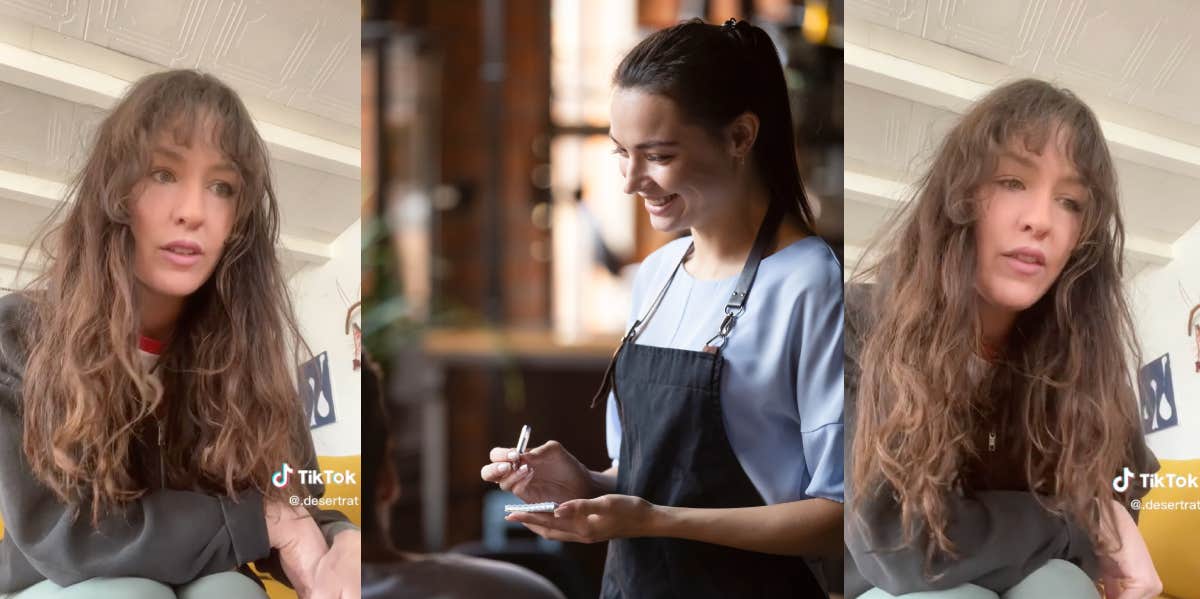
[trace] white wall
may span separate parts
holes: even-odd
[[[1164,354],[1169,354],[1178,421],[1177,426],[1147,434],[1148,444],[1160,459],[1200,459],[1200,373],[1195,372],[1196,348],[1194,337],[1185,336],[1186,320],[1190,309],[1200,301],[1200,224],[1196,224],[1173,245],[1173,261],[1163,266],[1146,268],[1127,285],[1145,363]],[[1184,299],[1184,291],[1190,298],[1191,304]]]
[[[0,264],[0,297],[8,294],[10,289],[15,289],[20,288],[19,281],[16,280],[16,268],[5,264]]]
[[[312,430],[317,454],[338,456],[359,454],[361,450],[361,387],[359,373],[353,369],[354,347],[353,336],[344,333],[346,310],[360,298],[361,260],[361,221],[355,221],[331,245],[333,259],[323,264],[305,266],[288,281],[303,335],[314,355],[328,351],[331,382],[337,421]]]

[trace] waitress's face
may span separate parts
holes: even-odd
[[[731,208],[732,198],[736,197],[735,160],[730,150],[731,144],[723,144],[701,127],[686,122],[676,103],[666,96],[621,87],[612,96],[610,136],[614,142],[621,172],[625,179],[625,193],[639,195],[655,230],[670,232],[704,226]]]

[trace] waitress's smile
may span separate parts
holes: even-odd
[[[625,180],[624,193],[640,195],[654,229],[666,232],[676,232],[703,226],[731,209],[737,190],[735,186],[737,162],[700,126],[686,122],[671,98],[635,89],[620,89],[613,93],[610,136],[615,146],[614,152],[619,158],[619,169]]]
[[[652,216],[663,218],[667,216],[675,205],[675,200],[679,198],[678,194],[672,194],[658,198],[654,198],[643,196],[645,207],[648,213]]]

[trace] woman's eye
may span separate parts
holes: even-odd
[[[672,157],[658,154],[647,154],[646,159],[651,162],[664,162],[670,159]]]
[[[152,180],[158,183],[171,183],[175,181],[175,177],[170,171],[163,169],[154,169],[150,175]]]
[[[622,148],[614,148],[611,153],[623,157],[627,155],[626,151]]]
[[[218,182],[209,187],[219,196],[225,198],[230,198],[236,196],[236,190],[234,190],[233,186],[225,182]]]
[[[1082,212],[1082,206],[1080,202],[1072,198],[1068,197],[1064,197],[1059,199],[1060,203],[1069,210],[1073,212]]]
[[[1019,191],[1025,188],[1024,184],[1019,179],[1003,179],[998,182],[1003,189],[1010,191]]]

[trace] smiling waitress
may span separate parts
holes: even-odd
[[[804,559],[842,554],[843,452],[842,274],[834,252],[811,231],[812,219],[796,166],[787,91],[776,49],[764,31],[743,21],[710,26],[697,19],[657,32],[638,44],[618,65],[611,108],[611,133],[628,193],[640,195],[657,231],[692,233],[653,252],[640,267],[634,283],[634,314],[598,397],[607,393],[607,436],[612,468],[591,472],[553,440],[518,457],[510,448],[494,448],[481,476],[529,502],[559,501],[556,513],[521,513],[508,516],[548,539],[582,542],[610,541],[602,598],[703,597],[825,597]]]

